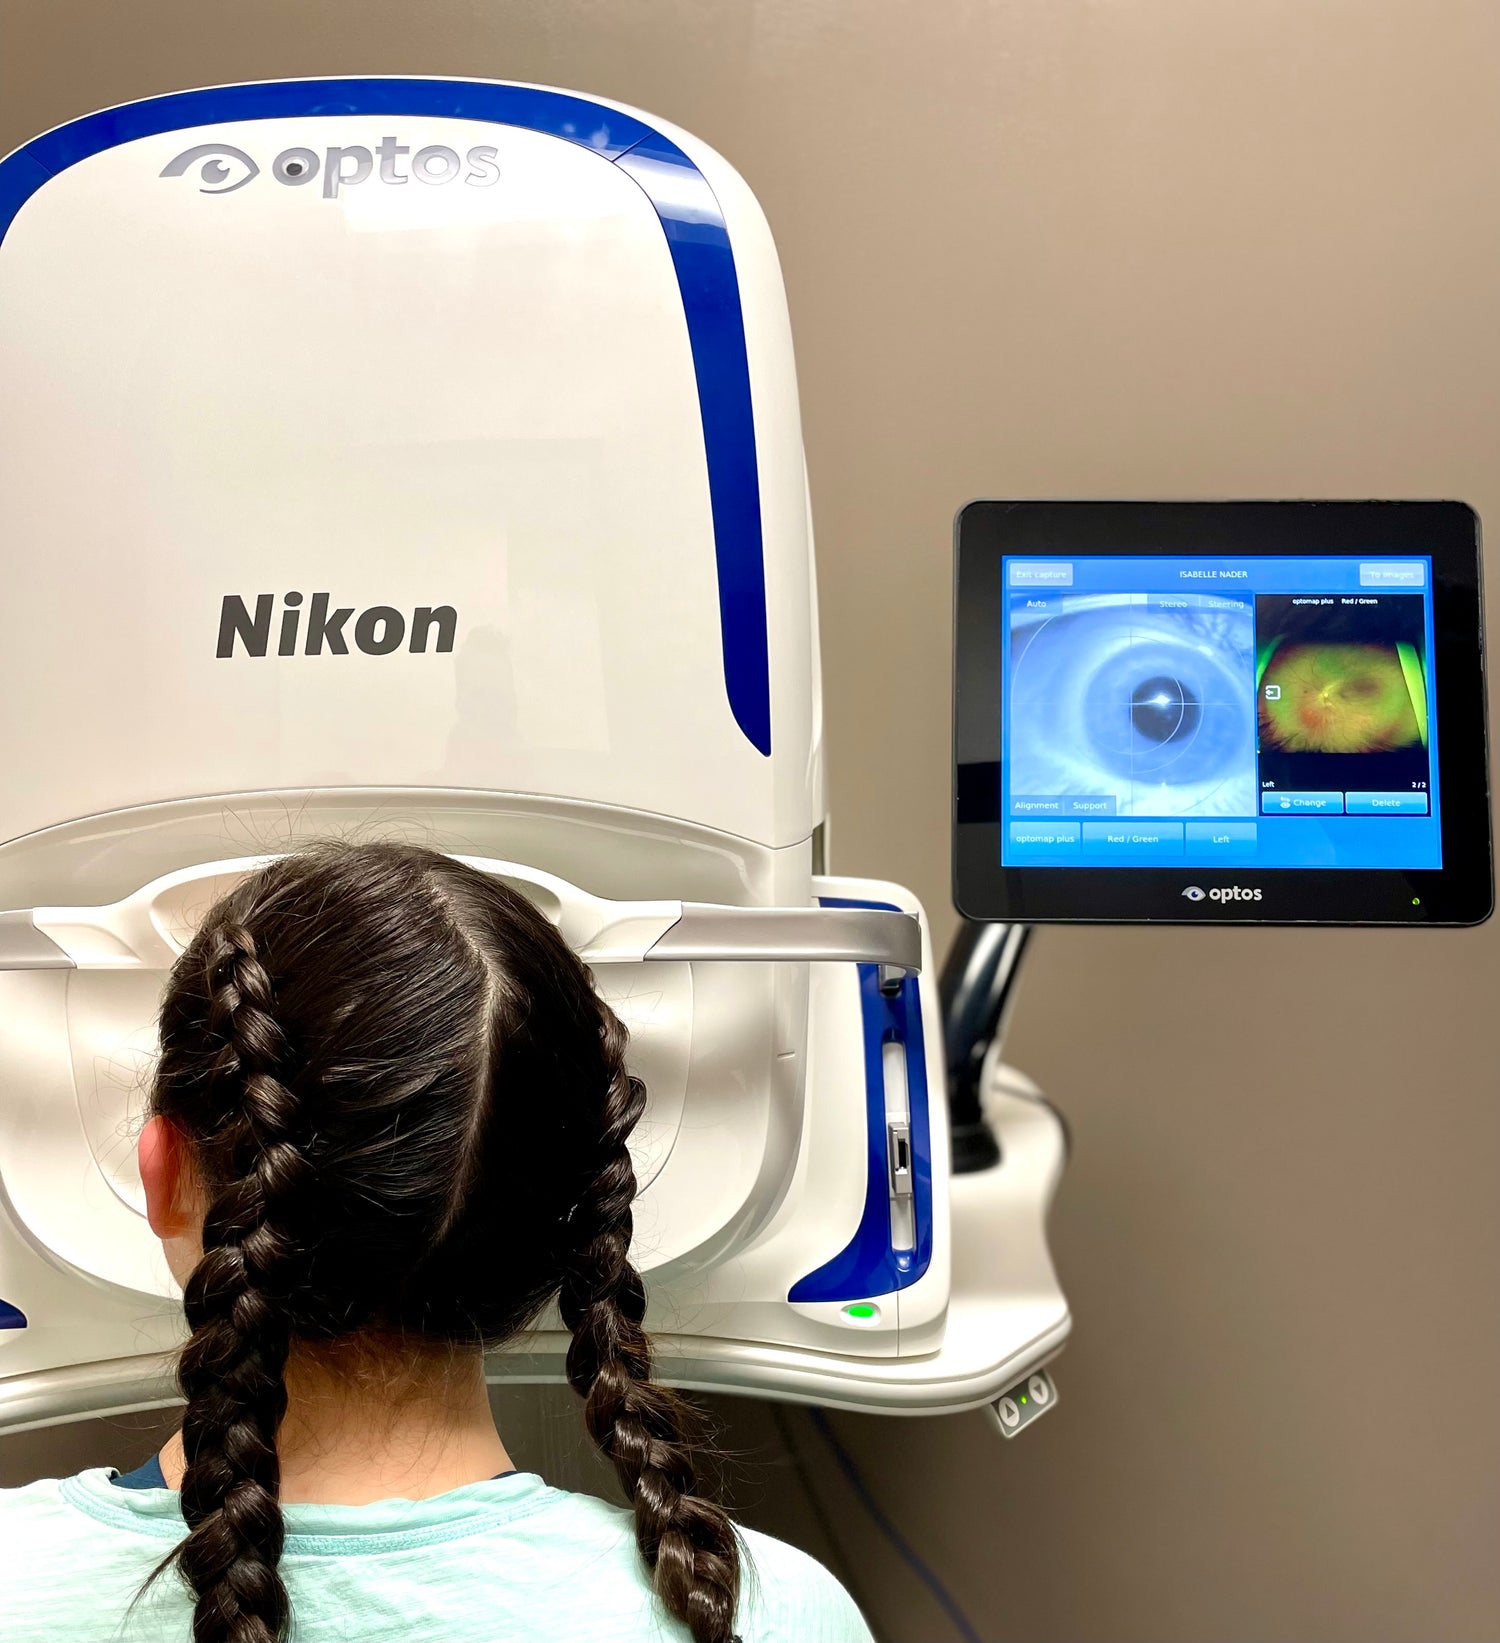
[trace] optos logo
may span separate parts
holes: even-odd
[[[1262,900],[1262,889],[1237,886],[1218,888],[1207,891],[1196,885],[1192,885],[1183,889],[1181,893],[1184,898],[1196,903],[1208,899],[1220,903],[1243,900],[1258,901]]]
[[[260,168],[250,156],[240,149],[228,145],[202,144],[191,148],[176,156],[160,173],[160,177],[180,177],[191,165],[201,162],[199,174],[200,192],[222,194],[235,191],[252,181],[260,173]]]
[[[461,158],[457,150],[437,143],[415,151],[388,135],[372,149],[360,145],[328,147],[320,152],[308,147],[291,147],[278,153],[268,169],[277,182],[289,187],[302,187],[321,176],[321,197],[335,199],[343,188],[357,186],[375,177],[382,185],[404,186],[414,179],[429,186],[443,186],[461,179],[467,186],[490,187],[500,178],[496,147],[484,144],[469,148]],[[200,193],[226,194],[244,187],[261,174],[262,169],[247,152],[228,144],[198,144],[175,156],[159,174],[162,178],[178,178],[196,164]]]

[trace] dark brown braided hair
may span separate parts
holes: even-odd
[[[336,1342],[387,1339],[490,1347],[512,1338],[555,1298],[573,1338],[566,1366],[593,1441],[612,1462],[635,1511],[637,1542],[663,1605],[699,1643],[729,1643],[739,1590],[739,1544],[725,1511],[697,1491],[692,1408],[652,1379],[643,1282],[629,1259],[636,1181],[627,1144],[646,1094],[625,1066],[626,1032],[547,917],[506,883],[435,852],[396,844],[322,845],[280,859],[245,880],[214,907],[172,972],[160,1018],[162,1048],[151,1105],[189,1140],[206,1201],[202,1257],[184,1289],[190,1335],[178,1367],[184,1397],[182,1509],[189,1532],[171,1556],[195,1596],[194,1643],[279,1643],[287,1634],[290,1600],[277,1568],[284,1539],[277,1448],[289,1355]]]

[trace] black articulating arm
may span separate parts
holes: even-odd
[[[983,1063],[991,1044],[1002,1035],[1020,964],[1030,933],[1029,925],[963,921],[943,965],[940,988],[945,1028],[945,1051],[954,1173],[975,1173],[1000,1163],[1000,1148],[981,1110],[980,1079]]]

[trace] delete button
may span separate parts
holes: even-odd
[[[1345,812],[1350,815],[1394,814],[1399,815],[1426,815],[1428,811],[1427,793],[1419,791],[1393,792],[1347,793],[1345,799]]]

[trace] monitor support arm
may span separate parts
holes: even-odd
[[[982,1112],[980,1093],[981,1070],[991,1045],[1002,1037],[1014,999],[1019,969],[1032,930],[1028,925],[1013,923],[984,923],[966,920],[961,924],[942,968],[940,989],[945,1028],[945,1047],[954,1173],[963,1174],[987,1170],[1000,1162],[1000,1148]]]

